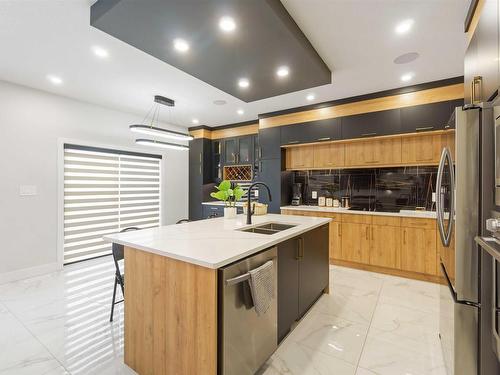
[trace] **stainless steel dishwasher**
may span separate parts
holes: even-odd
[[[219,364],[219,374],[226,375],[253,375],[277,349],[277,249],[274,247],[220,269],[218,273],[219,297]],[[258,316],[253,306],[248,279],[248,271],[261,266],[269,260],[273,260],[274,282],[274,299],[265,314]]]

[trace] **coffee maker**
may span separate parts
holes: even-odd
[[[303,201],[302,200],[302,184],[300,183],[294,183],[292,187],[292,198],[291,205],[296,206],[302,205]]]

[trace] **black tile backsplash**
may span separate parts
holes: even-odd
[[[331,197],[340,201],[342,197],[346,196],[350,197],[351,207],[361,210],[380,211],[392,211],[396,212],[402,209],[413,209],[424,206],[426,210],[435,210],[432,198],[436,181],[437,167],[398,167],[397,168],[334,170],[306,171],[296,171],[293,175],[293,182],[302,183],[304,194],[304,204],[317,205],[317,199],[311,199],[311,191],[317,191],[319,196]]]

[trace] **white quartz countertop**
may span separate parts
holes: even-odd
[[[389,216],[402,217],[421,218],[425,218],[436,219],[436,211],[424,211],[402,210],[398,212],[384,212],[370,211],[350,210],[343,208],[324,207],[314,206],[301,205],[299,206],[282,206],[281,209],[302,211],[321,212],[326,212],[350,214],[370,215]]]
[[[209,268],[216,269],[273,246],[279,243],[330,222],[329,218],[308,217],[272,214],[260,216],[252,216],[252,225],[246,225],[246,215],[239,215],[234,219],[216,218],[154,228],[115,234],[104,236],[105,240],[149,252]],[[296,224],[297,226],[271,235],[243,232],[235,229],[251,227],[270,222],[289,224]]]

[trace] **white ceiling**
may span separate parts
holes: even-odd
[[[193,126],[191,119],[197,117],[202,125],[215,126],[255,119],[257,114],[394,88],[404,85],[400,80],[402,73],[413,72],[416,78],[408,84],[420,83],[462,75],[465,38],[463,31],[464,0],[281,0],[287,9],[333,72],[333,84],[249,103],[245,103],[146,54],[89,26],[89,10],[93,0],[2,0],[0,4],[0,79],[120,110],[145,115],[151,106],[153,95],[160,94],[177,100],[173,111],[163,108],[161,117],[163,121],[186,127]],[[398,22],[411,17],[415,21],[413,29],[406,35],[396,35],[393,30]],[[414,51],[420,53],[420,59],[405,65],[395,65],[392,60],[399,55]],[[90,51],[96,45],[108,49],[110,57],[102,61]],[[56,87],[46,80],[47,73],[63,77],[64,84]],[[312,102],[307,102],[304,96],[313,91],[317,98]],[[225,106],[215,106],[212,101],[220,99],[227,101]],[[242,117],[235,112],[240,108],[246,112]]]

